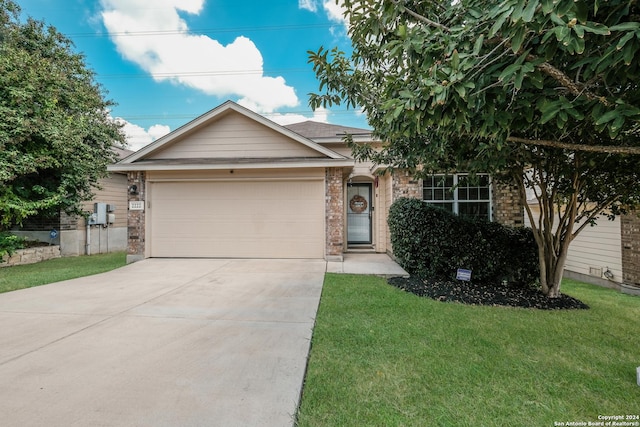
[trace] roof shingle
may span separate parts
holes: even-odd
[[[341,137],[347,134],[364,136],[362,135],[369,135],[373,132],[370,129],[356,128],[311,121],[302,122],[285,125],[284,127],[302,136],[310,139],[319,138],[330,138]]]

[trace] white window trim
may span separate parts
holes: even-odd
[[[453,193],[453,199],[445,200],[424,200],[424,181],[423,179],[421,188],[422,190],[421,200],[426,203],[436,206],[446,204],[453,204],[453,211],[457,216],[459,213],[459,203],[476,202],[488,202],[489,221],[493,221],[493,183],[490,175],[485,173],[477,174],[475,176],[486,176],[489,180],[488,186],[489,192],[488,199],[474,200],[459,200],[457,188],[460,176],[461,177],[465,177],[471,175],[468,173],[459,173],[457,174],[432,174],[432,176],[439,178],[444,178],[448,176],[453,177],[453,188],[457,189]],[[436,187],[429,187],[435,189]]]

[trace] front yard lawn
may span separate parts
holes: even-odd
[[[126,252],[115,252],[114,253],[102,254],[88,256],[66,257],[49,260],[33,264],[0,268],[0,293],[81,277],[108,271],[126,265]]]
[[[611,290],[567,280],[561,290],[589,305],[590,310],[564,310],[554,311],[501,307],[477,306],[441,302],[402,291],[373,276],[327,274],[313,337],[311,354],[297,420],[298,426],[552,426],[556,423],[599,421],[598,415],[640,414],[640,388],[636,383],[636,367],[640,365],[640,299]]]

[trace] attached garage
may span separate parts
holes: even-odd
[[[266,179],[245,181],[200,181],[152,182],[149,188],[150,206],[148,210],[150,233],[150,257],[217,257],[240,258],[324,258],[324,180],[278,180]]]
[[[354,160],[316,143],[234,103],[229,101],[110,167],[111,171],[127,172],[129,187],[128,236],[128,262],[149,257],[230,258],[320,258],[341,257],[343,249],[343,179],[354,166]]]

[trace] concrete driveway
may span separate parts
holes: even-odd
[[[322,260],[259,260],[147,259],[108,273],[0,295],[0,425],[20,426],[290,426],[299,400],[313,326],[321,292],[326,263]]]

